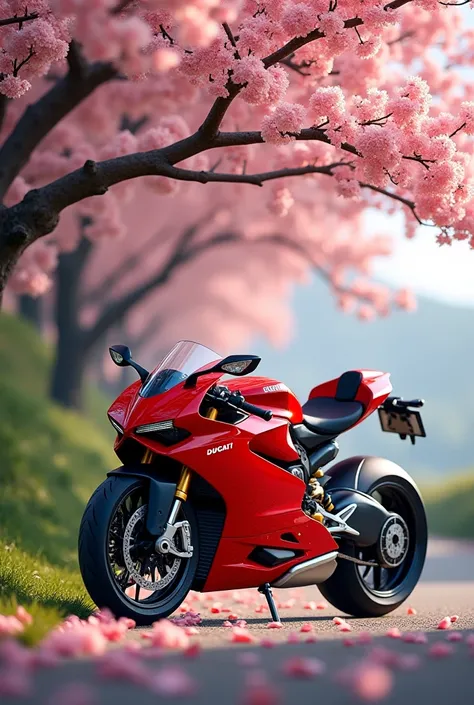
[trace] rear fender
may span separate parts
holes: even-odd
[[[359,536],[350,537],[356,545],[361,546],[373,545],[377,541],[384,523],[390,514],[383,506],[368,494],[376,483],[383,478],[388,482],[396,478],[401,479],[415,488],[419,492],[415,482],[405,470],[396,464],[383,458],[368,456],[356,456],[344,460],[334,465],[326,471],[324,477],[320,479],[320,483],[331,496],[335,508],[333,511],[335,515],[352,503],[356,504],[357,508],[347,521],[348,525],[359,531]]]
[[[149,486],[148,508],[146,520],[146,527],[149,533],[154,536],[159,536],[164,532],[173,503],[177,486],[177,483],[160,480],[153,476],[148,465],[138,465],[134,466],[122,466],[114,470],[107,473],[107,476],[112,476],[133,477],[148,480]]]
[[[415,482],[403,468],[389,460],[373,456],[354,456],[346,459],[335,464],[325,471],[324,477],[320,479],[320,484],[324,486],[326,490],[332,493],[336,488],[357,490],[364,493],[369,492],[374,483],[383,478],[388,480],[394,477],[401,478],[411,485],[419,492]]]

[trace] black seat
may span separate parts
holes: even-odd
[[[328,435],[336,435],[345,431],[357,422],[362,416],[364,409],[362,403],[354,401],[364,375],[358,371],[347,371],[341,375],[338,381],[335,397],[315,397],[309,400],[302,406],[304,423],[312,432]]]
[[[304,423],[310,430],[316,433],[325,435],[338,434],[342,433],[353,425],[359,420],[363,413],[364,407],[360,402],[354,401],[340,401],[334,398],[328,397],[316,397],[307,401],[302,407]]]

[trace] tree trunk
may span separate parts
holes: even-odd
[[[56,275],[55,304],[55,317],[57,328],[57,337],[56,352],[50,389],[50,395],[52,399],[63,406],[78,409],[82,408],[83,401],[82,396],[84,376],[88,351],[84,344],[84,335],[79,322],[79,293],[82,273],[92,247],[92,243],[83,237],[78,247],[74,252],[60,255]]]
[[[35,297],[26,294],[19,296],[18,307],[18,312],[22,318],[32,324],[37,331],[41,332],[42,328],[42,297]]]

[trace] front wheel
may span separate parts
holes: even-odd
[[[178,520],[188,522],[193,552],[191,558],[181,558],[170,553],[162,554],[155,552],[155,538],[148,534],[145,526],[148,498],[148,482],[133,478],[113,476],[103,482],[90,499],[83,516],[79,536],[79,564],[85,586],[94,603],[100,608],[108,608],[117,617],[129,617],[139,625],[148,625],[173,613],[184,600],[192,585],[198,564],[199,544],[196,519],[191,505],[181,504]],[[181,551],[180,536],[178,531],[175,536],[176,548]]]
[[[394,567],[381,568],[358,565],[345,559],[339,559],[337,569],[327,581],[318,586],[323,596],[336,608],[348,614],[358,617],[377,617],[382,616],[396,609],[407,599],[416,586],[423,570],[427,547],[427,527],[425,511],[421,497],[415,487],[404,479],[397,477],[389,477],[376,480],[367,492],[390,512],[396,513],[401,519],[394,528],[387,524],[387,531],[383,532],[381,537],[387,556],[392,556]],[[369,562],[379,562],[379,553],[376,545],[362,549],[347,541],[340,544],[340,552],[357,559]]]

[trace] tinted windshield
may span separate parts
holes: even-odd
[[[222,358],[218,353],[198,343],[190,341],[179,341],[170,352],[150,375],[140,391],[140,396],[145,397],[149,397],[157,395],[167,391],[178,384],[183,381],[191,374],[204,366],[217,361]]]

